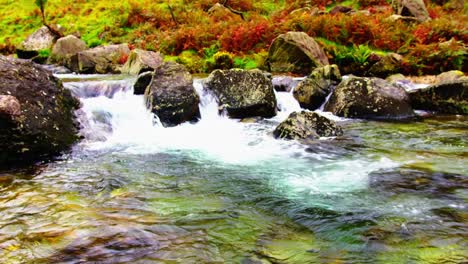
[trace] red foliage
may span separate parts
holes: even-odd
[[[421,24],[417,26],[413,32],[414,37],[417,42],[423,44],[427,44],[429,41],[431,37],[431,28],[430,28],[423,24]]]
[[[270,43],[274,37],[271,33],[270,26],[266,21],[251,21],[247,23],[244,22],[237,25],[227,31],[222,35],[220,40],[222,49],[231,52],[239,52],[258,51],[261,44]]]
[[[127,54],[122,54],[119,59],[118,62],[120,64],[125,64],[128,59],[129,55]]]

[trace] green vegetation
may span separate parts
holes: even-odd
[[[466,25],[467,15],[462,8],[457,9],[448,4],[425,1],[432,20],[421,23],[415,23],[391,20],[392,10],[388,0],[344,1],[332,1],[268,0],[255,1],[249,0],[233,0],[228,2],[231,8],[242,12],[244,19],[237,15],[220,12],[207,12],[218,0],[185,1],[181,0],[127,0],[121,1],[97,0],[63,1],[49,0],[44,18],[51,24],[60,24],[65,30],[65,34],[78,32],[89,47],[112,43],[129,43],[136,47],[151,50],[157,50],[169,56],[175,56],[193,72],[209,72],[215,63],[213,56],[219,51],[231,54],[234,67],[250,68],[261,67],[264,55],[273,39],[280,34],[289,31],[303,31],[315,38],[320,38],[330,59],[339,64],[345,64],[350,61],[365,64],[370,55],[369,51],[380,53],[395,52],[404,56],[404,74],[434,74],[444,71],[455,69],[466,72],[466,47],[468,32]],[[43,12],[30,0],[5,0],[0,7],[0,52],[7,53],[41,25]],[[326,14],[336,5],[348,6],[357,11],[351,14]],[[308,2],[315,4],[311,7]]]

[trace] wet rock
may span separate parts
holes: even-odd
[[[75,55],[79,52],[83,51],[87,49],[86,43],[82,40],[73,35],[69,35],[62,38],[58,39],[53,48],[49,59],[49,63],[54,63],[65,66],[69,68],[71,67],[71,57]]]
[[[137,75],[148,71],[153,71],[163,63],[163,56],[159,52],[147,51],[139,49],[131,50],[129,57],[124,65],[121,70],[122,73],[131,74]]]
[[[468,78],[460,78],[462,79],[449,82],[444,82],[430,86],[426,88],[412,91],[410,92],[411,104],[416,109],[436,111],[440,113],[457,114],[468,114]]]
[[[125,92],[131,88],[131,84],[126,80],[115,80],[111,81],[97,81],[75,82],[69,82],[65,83],[66,88],[70,90],[73,95],[79,98],[89,98],[101,96],[105,96],[109,98],[113,98],[116,93],[121,92]]]
[[[388,53],[379,60],[379,61],[372,65],[368,71],[369,75],[372,76],[381,78],[385,78],[390,75],[398,73],[401,69],[401,65],[403,57],[401,55],[394,53]]]
[[[71,70],[63,66],[51,64],[45,64],[47,65],[42,65],[42,67],[51,72],[54,74],[67,74],[72,73]]]
[[[122,60],[128,58],[130,51],[127,44],[121,44],[117,45],[111,45],[98,47],[79,52],[75,55],[71,57],[71,63],[70,67],[72,71],[79,73],[97,73],[101,74],[112,73],[120,73],[120,69],[124,60]]]
[[[285,92],[289,92],[295,87],[296,87],[299,82],[299,81],[294,79],[293,77],[287,76],[278,76],[272,78],[272,84],[275,91]]]
[[[330,64],[329,63],[327,57],[323,50],[315,40],[303,32],[289,32],[279,36],[275,39],[273,41],[270,47],[268,56],[267,63],[271,72],[288,72],[302,74],[309,74],[314,68]]]
[[[399,15],[409,17],[414,17],[417,21],[422,22],[429,20],[430,20],[430,17],[424,2],[423,0],[397,0],[392,2],[393,8],[397,15]]]
[[[292,139],[298,140],[305,139],[317,139],[321,137],[328,137],[342,135],[342,129],[333,122],[325,117],[318,114],[314,112],[303,111],[301,112],[294,112],[284,121],[276,127],[273,133],[275,138]]]
[[[60,81],[54,77],[52,73],[29,61],[13,59],[0,56],[0,150],[0,167],[6,167],[20,163],[27,163],[42,160],[50,157],[68,149],[78,138],[73,115],[74,110],[78,108],[79,102],[72,96],[68,90],[64,89]]]
[[[326,98],[331,91],[333,86],[338,84],[341,80],[341,75],[337,65],[328,65],[326,66],[320,67],[313,70],[312,74],[298,84],[298,85],[294,90],[293,94],[296,99],[299,103],[301,107],[311,110],[316,110],[325,102]]]
[[[336,87],[331,96],[324,109],[342,117],[388,120],[395,119],[408,119],[416,116],[410,104],[409,96],[403,88],[389,83],[382,79],[374,78],[350,77],[342,82]]]
[[[43,26],[25,39],[16,49],[18,57],[25,59],[30,59],[38,55],[40,50],[49,49],[51,48],[56,40],[56,35],[51,32],[46,26]]]
[[[175,126],[184,122],[192,122],[197,121],[200,117],[199,106],[199,98],[193,86],[193,78],[184,66],[174,62],[165,62],[155,70],[152,80],[145,92],[145,99],[147,107],[155,114],[157,115],[162,124],[166,127]]]
[[[140,95],[144,94],[146,89],[151,82],[151,81],[153,77],[153,72],[142,72],[138,77],[133,87],[134,89],[134,94],[136,95]]]
[[[271,79],[259,70],[248,70],[232,69],[230,70],[217,70],[213,71],[204,83],[206,89],[212,92],[217,97],[221,111],[225,110],[230,117],[235,118],[242,118],[258,116],[263,117],[271,117],[275,115],[277,102],[275,97]]]

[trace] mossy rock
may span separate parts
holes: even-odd
[[[410,100],[406,91],[402,88],[387,82],[383,79],[377,78],[349,77],[338,85],[333,92],[330,98],[324,107],[325,111],[329,111],[338,116],[350,118],[358,118],[384,120],[398,120],[415,118],[416,116],[410,104]]]
[[[154,75],[150,83],[145,92],[145,99],[147,107],[156,115],[157,115],[163,126],[168,127],[175,126],[185,122],[195,122],[200,118],[200,114],[198,105],[200,100],[193,86],[193,78],[184,66],[175,62],[165,62],[155,70]]]
[[[0,147],[2,151],[0,155],[0,167],[6,167],[14,165],[44,160],[67,150],[78,139],[77,132],[77,125],[74,121],[74,110],[79,107],[79,101],[72,96],[69,91],[63,88],[61,81],[54,77],[51,72],[32,62],[18,59],[12,59],[0,56],[0,96],[12,96],[15,100],[5,100],[8,104],[4,107],[0,116]],[[17,105],[12,103],[16,101]]]
[[[436,111],[440,113],[455,114],[468,114],[468,78],[460,78],[459,80],[444,82],[430,86],[426,88],[410,92],[411,102],[414,108],[418,109]]]
[[[337,65],[325,65],[327,66],[320,67],[313,70],[312,74],[298,84],[296,88],[294,89],[293,94],[295,98],[299,103],[301,107],[306,109],[313,110],[317,109],[325,102],[326,98],[331,91],[333,86],[338,84],[341,80],[341,75]]]
[[[328,59],[322,48],[315,40],[303,32],[288,32],[281,35],[274,39],[270,47],[267,62],[271,72],[288,72],[300,74],[308,74],[315,68],[329,64]]]
[[[204,83],[206,89],[211,91],[218,98],[221,111],[226,111],[229,116],[233,118],[244,118],[257,116],[264,117],[273,117],[276,113],[276,107],[277,103],[271,80],[265,73],[259,70],[250,70],[233,69],[229,70],[217,70],[213,71]]]
[[[275,128],[273,134],[276,138],[291,139],[295,140],[312,139],[317,139],[321,137],[326,137],[337,136],[342,135],[342,129],[334,122],[325,117],[318,114],[314,112],[303,111],[301,112],[293,112],[288,118]]]

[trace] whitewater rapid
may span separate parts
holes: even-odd
[[[256,166],[270,172],[279,168],[276,180],[281,181],[281,185],[300,192],[307,190],[311,192],[341,192],[366,187],[368,174],[378,169],[396,166],[396,163],[388,159],[371,160],[367,159],[336,158],[336,153],[306,151],[311,147],[292,141],[275,139],[272,135],[274,128],[292,112],[302,110],[291,92],[275,92],[278,103],[278,114],[273,118],[253,123],[245,123],[219,114],[216,99],[203,89],[202,80],[194,80],[194,86],[201,99],[200,105],[201,119],[196,124],[185,123],[175,127],[165,128],[158,121],[145,107],[143,95],[133,95],[133,79],[115,80],[71,82],[65,84],[74,94],[79,96],[82,103],[82,110],[86,116],[82,132],[85,138],[80,145],[88,151],[119,153],[138,155],[161,153],[167,153],[187,155],[198,162],[214,161],[225,166]],[[95,91],[103,87],[101,95],[96,96]],[[341,118],[328,114],[340,122]]]

